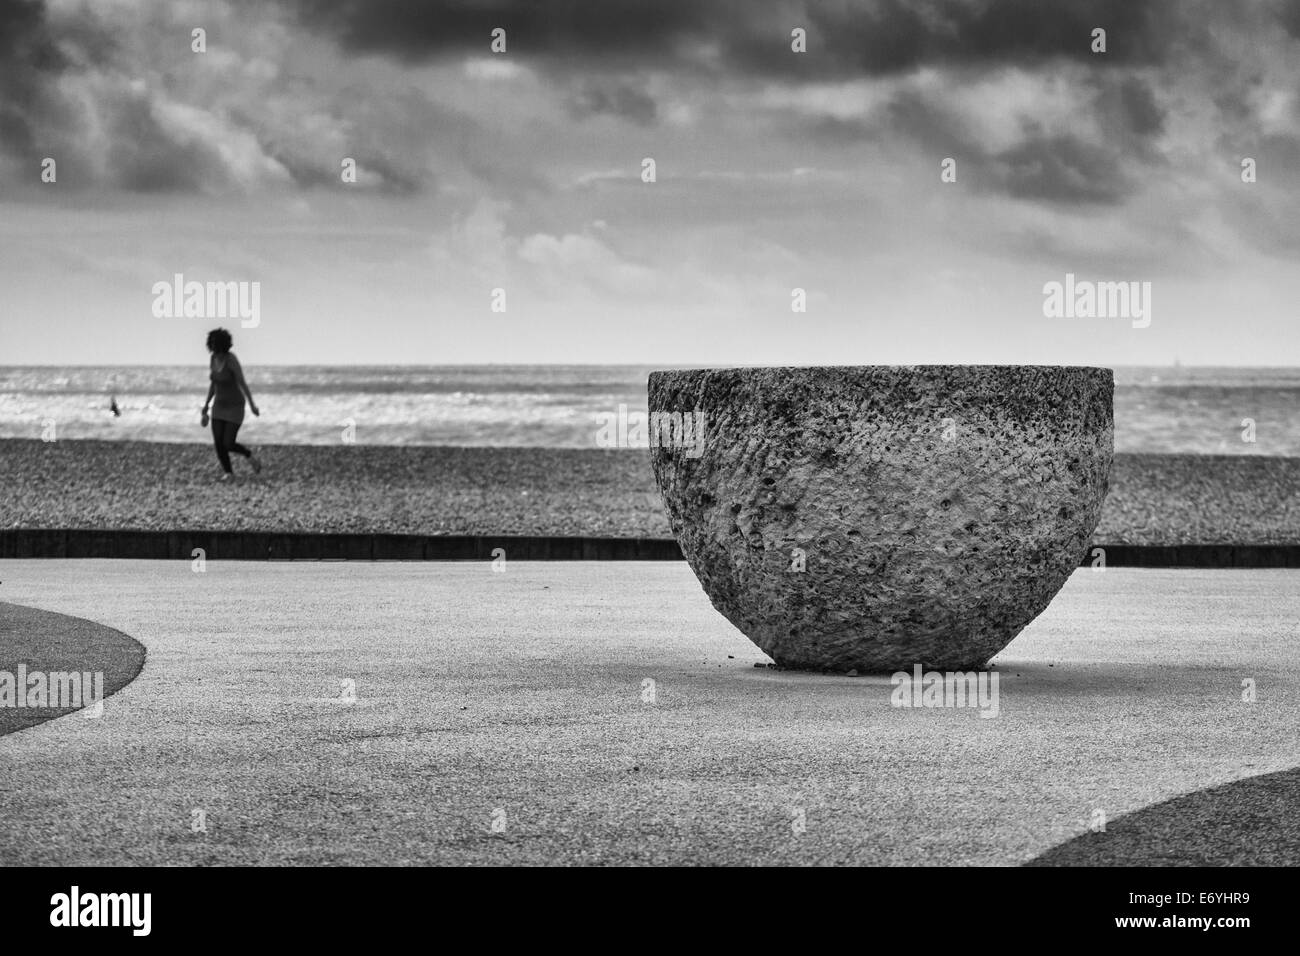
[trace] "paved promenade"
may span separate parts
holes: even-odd
[[[149,652],[140,676],[107,700],[99,720],[71,714],[0,737],[0,864],[587,863],[767,863],[1012,864],[1028,861],[1087,831],[1100,810],[1113,831],[1122,815],[1194,791],[1300,765],[1300,577],[1295,570],[1080,570],[1043,616],[998,656],[999,716],[987,720],[975,709],[892,708],[889,677],[822,676],[755,667],[765,657],[712,609],[686,564],[657,562],[511,562],[498,574],[489,563],[209,563],[201,574],[188,561],[0,560],[0,600],[86,618],[135,637]],[[1244,823],[1228,813],[1159,819],[1170,863]],[[1258,700],[1242,702],[1243,680],[1253,681]]]

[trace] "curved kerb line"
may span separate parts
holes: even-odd
[[[90,620],[0,601],[0,670],[16,676],[21,664],[31,671],[103,674],[103,700],[125,687],[141,672],[147,653],[142,644],[120,631]],[[82,705],[67,707],[37,707],[0,705],[0,736],[23,730],[84,709]],[[26,688],[15,688],[16,693],[25,693]]]
[[[1195,791],[1133,811],[1107,823],[1103,832],[1088,832],[1052,848],[1024,865],[1035,866],[1295,866],[1300,860],[1300,767],[1250,777]]]

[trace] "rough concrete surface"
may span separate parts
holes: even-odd
[[[653,449],[652,462],[674,533],[715,608],[784,666],[833,671],[886,672],[913,667],[981,667],[1047,606],[1082,558],[1100,516],[1113,454],[1112,375],[1109,369],[1035,366],[927,366],[923,367],[765,368],[660,372],[649,377],[651,413],[703,413],[703,445],[672,441]]]
[[[68,716],[0,738],[0,864],[345,864],[419,863],[1016,864],[1084,832],[1099,807],[1115,828],[1126,813],[1193,791],[1300,764],[1300,571],[1077,570],[1053,604],[995,660],[1000,686],[999,717],[985,720],[973,709],[892,708],[890,679],[779,671],[715,611],[683,563],[510,563],[420,564],[209,562],[201,575],[188,562],[0,560],[0,595],[9,601],[92,618],[140,639],[150,652],[142,674],[107,701],[102,720]],[[1173,820],[1161,844],[1186,856],[1260,819],[1229,811],[1212,819]],[[341,680],[355,681],[356,704],[343,704]],[[1257,702],[1242,702],[1244,678],[1255,681]],[[196,808],[206,812],[206,833],[190,829]]]

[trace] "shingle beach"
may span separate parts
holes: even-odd
[[[441,534],[564,535],[671,537],[645,451],[523,448],[363,446],[267,446],[261,449],[266,471],[255,478],[241,459],[233,486],[218,486],[215,458],[207,445],[82,441],[0,440],[0,527]],[[1300,458],[1117,454],[1096,540],[1114,544],[1284,544],[1300,542]]]

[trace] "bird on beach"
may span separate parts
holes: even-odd
[[[115,417],[121,417],[121,413],[114,394],[110,400],[110,409]]]

